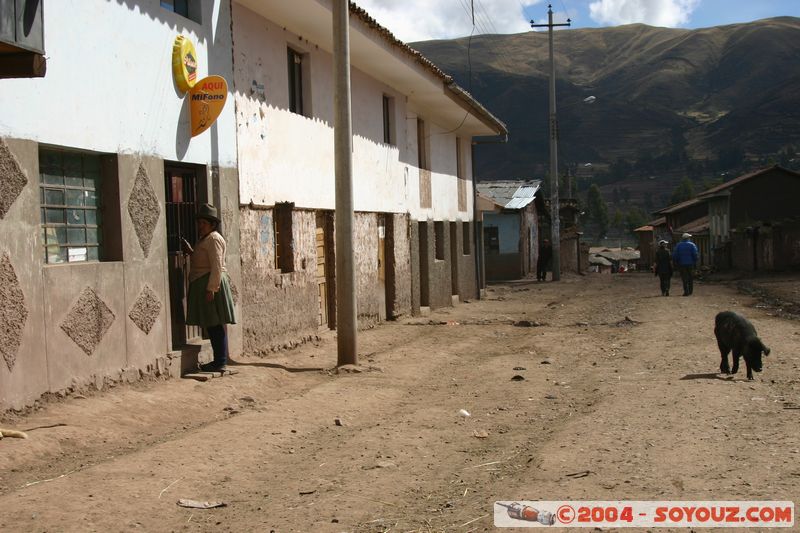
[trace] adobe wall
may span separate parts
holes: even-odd
[[[316,334],[318,326],[318,289],[315,276],[316,260],[315,237],[316,224],[314,211],[296,210],[292,211],[292,229],[294,245],[294,272],[283,273],[275,267],[275,249],[273,219],[273,209],[243,206],[239,210],[242,289],[239,296],[241,301],[242,351],[248,355],[262,355],[271,350],[313,338]]]
[[[413,277],[411,236],[409,218],[408,214],[392,214],[392,234],[387,238],[391,244],[394,255],[393,267],[394,271],[394,298],[392,304],[392,314],[394,318],[412,314],[412,293]]]
[[[434,220],[427,220],[427,269],[428,273],[427,286],[428,305],[431,309],[452,306],[451,290],[450,237],[447,222],[444,222],[444,229],[442,233],[444,254],[444,259],[436,259],[435,252],[435,224]],[[424,292],[425,284],[421,279],[421,286]],[[421,296],[421,303],[425,302],[425,297]],[[420,246],[422,246],[423,239],[420,239]]]
[[[474,243],[474,230],[475,224],[471,221],[465,224],[460,221],[457,224],[457,237],[456,241],[458,262],[457,261],[458,277],[458,293],[461,301],[474,299],[477,298],[477,285]],[[465,255],[464,242],[464,232],[466,231],[469,242],[469,249]]]
[[[357,316],[359,328],[367,328],[380,322],[384,301],[381,297],[382,288],[379,284],[378,273],[378,252],[379,240],[377,214],[372,213],[355,213],[353,225],[353,246],[357,295]]]
[[[421,274],[420,263],[421,259],[420,252],[419,225],[417,220],[411,219],[409,222],[409,229],[410,245],[409,249],[411,277],[411,310],[413,315],[417,316],[420,314],[421,300]]]

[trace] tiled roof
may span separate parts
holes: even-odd
[[[363,9],[350,1],[350,13],[356,16],[368,27],[374,30],[388,43],[412,58],[421,66],[442,80],[447,88],[455,98],[459,99],[477,115],[485,121],[491,123],[495,128],[499,135],[508,135],[507,126],[454,81],[452,77],[440,69],[422,54],[394,36],[388,29],[382,26]]]
[[[698,198],[696,197],[677,204],[673,204],[655,212],[655,214],[669,214],[677,212],[697,204],[707,201],[707,199],[703,198]]]
[[[755,171],[738,177],[720,185],[704,191],[698,195],[698,197],[711,196],[730,188],[742,182],[767,173],[771,171],[778,170],[800,178],[800,173],[784,168],[778,165],[773,165],[773,166]]]

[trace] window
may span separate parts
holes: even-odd
[[[166,10],[182,16],[191,20],[199,24],[201,23],[201,3],[197,0],[160,0],[161,7]]]
[[[103,183],[101,177],[102,155],[47,149],[41,149],[40,154],[41,183],[40,187],[42,239],[45,262],[50,264],[95,261],[103,259],[103,225],[101,209],[101,198]]]
[[[289,90],[289,110],[294,113],[305,115],[304,109],[303,64],[303,55],[289,47],[287,50]]]
[[[435,259],[438,260],[444,260],[445,258],[444,226],[444,221],[434,221],[434,237]]]
[[[429,154],[428,149],[428,141],[426,133],[427,129],[424,120],[417,118],[417,133],[418,155],[418,168],[423,169],[430,170]]]
[[[275,268],[284,273],[294,272],[293,236],[292,229],[292,211],[294,204],[290,203],[280,203],[275,205],[274,212],[275,254]]]
[[[484,235],[484,249],[487,255],[495,254],[499,254],[499,231],[498,227],[483,227]]]
[[[396,144],[394,128],[394,98],[383,94],[383,141],[385,144],[394,145]]]
[[[470,255],[471,253],[470,223],[466,221],[462,221],[462,251],[463,255]]]

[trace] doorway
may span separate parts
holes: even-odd
[[[328,217],[325,212],[317,211],[315,216],[316,222],[315,235],[316,257],[316,278],[318,289],[318,325],[320,329],[329,329],[330,325],[330,311],[329,278],[330,274],[328,246],[328,232],[329,230]]]
[[[429,245],[428,222],[418,221],[420,278],[420,305],[423,307],[430,307],[430,289],[429,266]]]
[[[459,296],[459,282],[458,269],[459,265],[458,238],[458,233],[457,222],[449,222],[450,232],[450,251],[451,259],[450,257],[451,269],[451,296]]]
[[[390,320],[394,318],[393,306],[395,297],[394,286],[394,220],[392,214],[378,214],[378,265],[379,301],[380,299],[379,311],[381,320]]]
[[[195,326],[186,326],[185,315],[190,258],[182,253],[181,238],[185,239],[194,246],[197,236],[197,232],[195,216],[198,210],[198,195],[199,169],[195,167],[165,164],[165,199],[170,307],[172,342],[173,349],[178,349],[190,342],[197,341],[202,337],[202,328]]]

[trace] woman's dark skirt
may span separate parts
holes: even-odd
[[[219,289],[214,295],[214,299],[210,302],[206,302],[206,290],[210,274],[206,274],[190,283],[188,293],[187,313],[186,324],[204,327],[236,323],[233,299],[228,274],[223,272]]]

